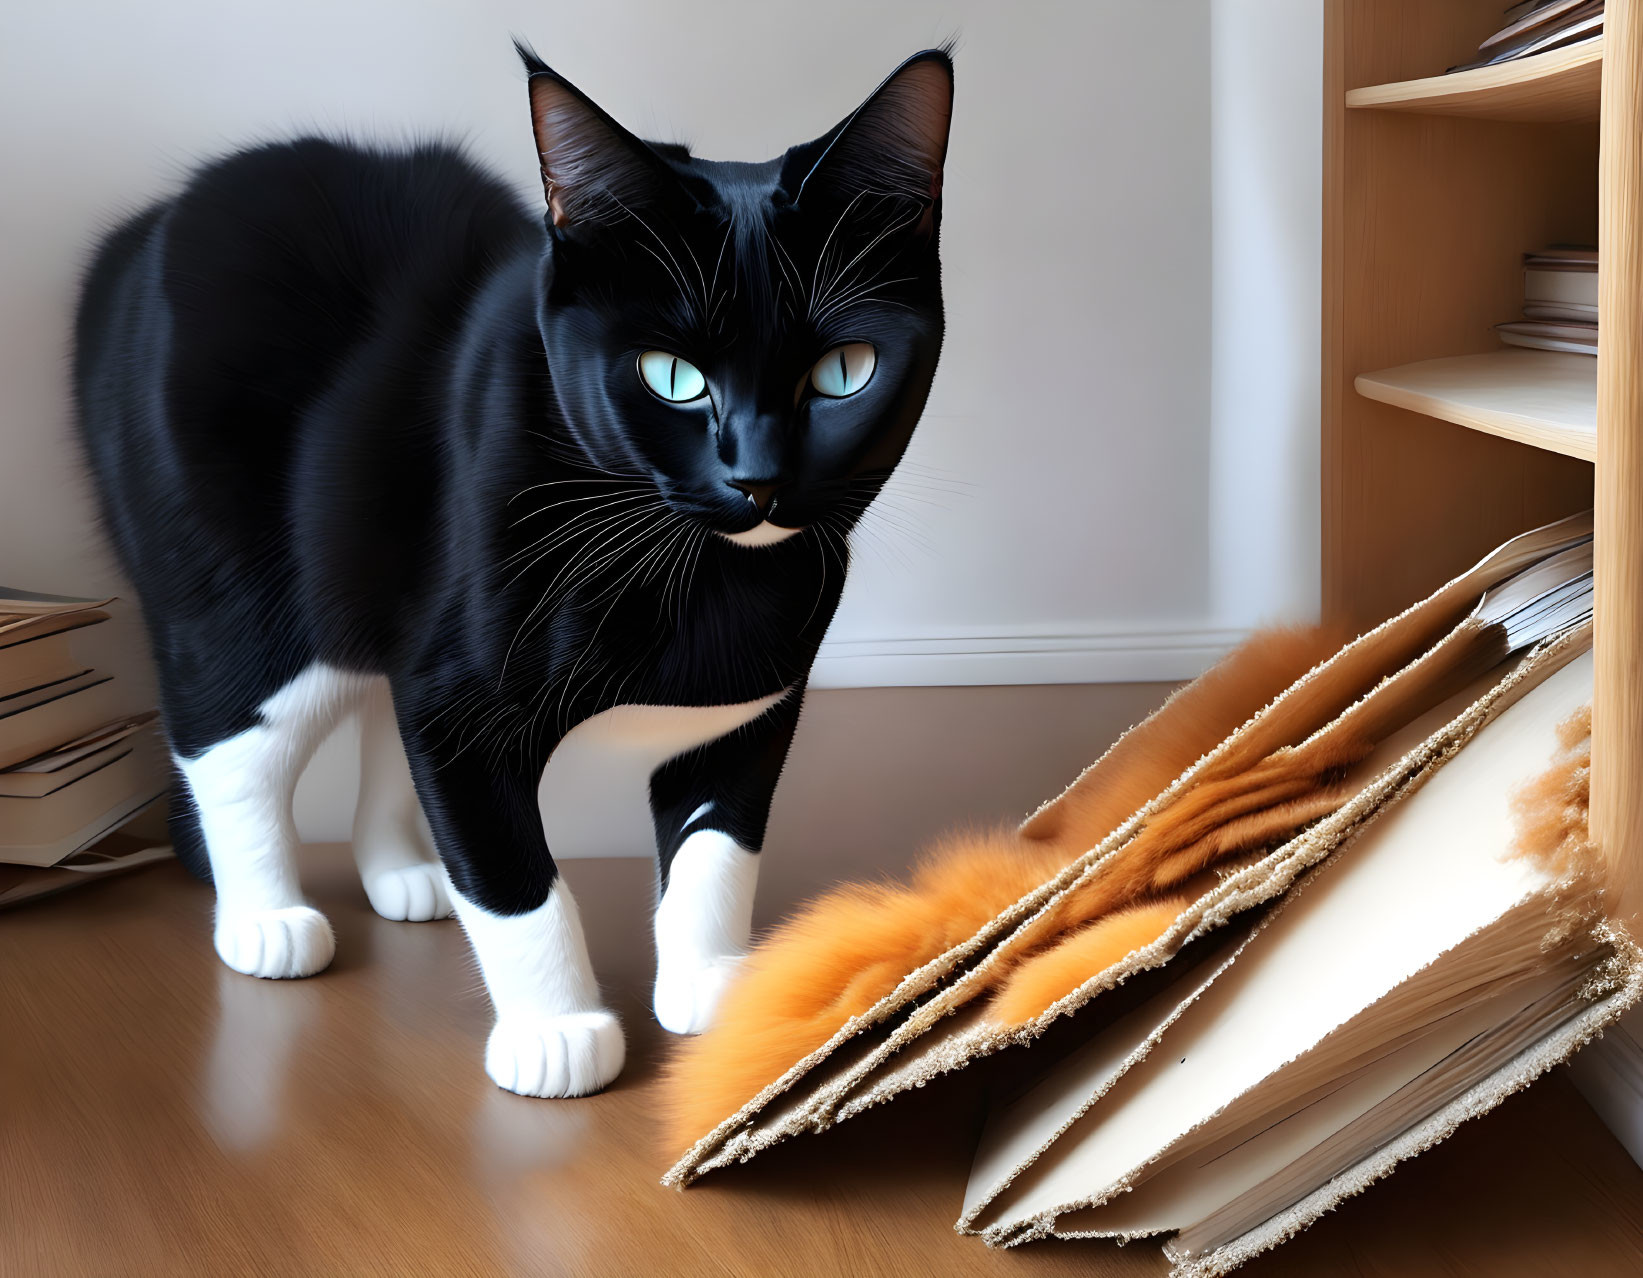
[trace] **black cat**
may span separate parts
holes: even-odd
[[[103,243],[83,285],[74,368],[80,424],[110,535],[144,606],[178,780],[173,834],[180,857],[217,887],[216,949],[228,966],[260,977],[305,977],[327,966],[335,946],[326,918],[304,904],[293,863],[292,787],[316,744],[345,711],[363,709],[366,756],[354,846],[373,906],[391,919],[460,916],[497,1011],[486,1067],[499,1086],[535,1096],[582,1095],[610,1082],[624,1058],[620,1025],[601,1005],[573,902],[545,845],[536,794],[546,760],[571,728],[604,713],[635,728],[687,714],[694,725],[650,783],[663,893],[657,912],[657,1017],[679,1033],[703,1029],[747,941],[758,850],[809,670],[844,585],[848,532],[900,459],[928,396],[943,332],[937,243],[953,74],[945,49],[913,56],[837,128],[766,163],[713,162],[636,138],[523,48],[548,213],[538,222],[501,183],[442,145],[392,153],[312,138],[248,150],[201,169],[179,195],[136,216]]]

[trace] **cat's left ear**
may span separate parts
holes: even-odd
[[[666,186],[677,181],[657,154],[522,45],[515,44],[529,76],[528,85],[534,131],[549,213],[554,227],[564,229],[592,227],[621,220],[631,212],[654,203]]]
[[[791,175],[797,181],[785,182],[798,205],[818,195],[847,202],[864,192],[897,194],[926,205],[922,222],[927,229],[941,195],[953,96],[953,65],[947,49],[928,49],[906,60],[848,117],[825,136],[796,154],[804,169]]]

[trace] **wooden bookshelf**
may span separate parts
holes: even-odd
[[[1598,122],[1604,39],[1598,39],[1492,67],[1384,84],[1368,85],[1347,91],[1345,102],[1348,109],[1375,109],[1529,122]]]
[[[1483,354],[1435,359],[1359,375],[1353,383],[1359,395],[1462,426],[1590,462],[1595,460],[1597,452],[1596,420],[1597,366],[1592,356],[1510,348]]]
[[[1492,68],[1442,75],[1443,68],[1471,60],[1480,41],[1500,26],[1502,0],[1330,0],[1326,12],[1322,484],[1323,589],[1326,611],[1355,625],[1372,623],[1413,601],[1517,532],[1592,506],[1597,518],[1593,824],[1617,889],[1616,912],[1637,924],[1643,888],[1643,0],[1609,0],[1603,39]],[[1599,244],[1602,263],[1599,358],[1502,348],[1492,327],[1521,314],[1521,253],[1555,242]]]

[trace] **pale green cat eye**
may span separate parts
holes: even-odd
[[[640,378],[651,391],[663,400],[676,403],[685,403],[700,399],[706,392],[705,376],[691,363],[670,353],[656,350],[642,352],[638,359],[638,371]]]
[[[810,374],[811,384],[819,394],[833,398],[847,397],[856,393],[868,383],[876,367],[876,352],[871,344],[860,342],[842,344],[826,353],[813,367]]]

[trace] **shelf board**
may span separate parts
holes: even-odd
[[[1599,116],[1600,88],[1604,39],[1600,38],[1499,65],[1450,74],[1352,89],[1346,93],[1346,107],[1530,122],[1596,122]]]
[[[1484,354],[1424,361],[1357,376],[1354,388],[1365,397],[1546,450],[1589,461],[1596,458],[1596,358],[1586,355],[1509,348]]]

